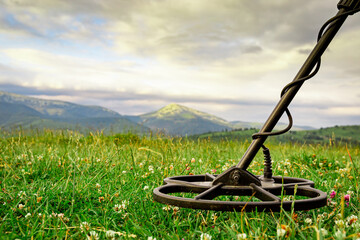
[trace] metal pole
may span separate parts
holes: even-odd
[[[297,81],[299,79],[309,75],[319,59],[326,49],[348,16],[346,15],[334,21],[328,28],[316,45],[297,74],[293,81]],[[267,120],[262,128],[259,133],[271,132],[285,111],[288,107],[295,96],[301,87],[303,83],[299,83],[290,88],[282,97]],[[258,138],[253,140],[237,166],[238,167],[244,170],[246,170],[257,153],[267,138],[267,136],[262,136]],[[337,15],[344,13],[346,11],[343,7],[338,11]]]

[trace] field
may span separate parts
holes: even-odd
[[[358,145],[330,144],[313,145],[307,144],[273,143],[266,144],[272,154],[274,175],[308,178],[315,182],[317,188],[328,193],[329,202],[327,206],[316,210],[274,213],[256,212],[219,212],[187,209],[168,206],[153,201],[152,194],[153,189],[161,185],[164,178],[169,176],[221,172],[237,163],[250,142],[231,140],[214,142],[208,139],[194,140],[154,135],[140,137],[130,134],[107,136],[100,134],[91,134],[87,136],[68,131],[47,131],[30,135],[19,134],[15,136],[3,134],[0,141],[0,182],[1,186],[0,201],[0,239],[159,239],[329,239],[360,239],[360,206],[359,189],[360,149]],[[262,157],[259,153],[248,169],[256,175],[262,174]]]

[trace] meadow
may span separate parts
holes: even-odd
[[[130,133],[111,136],[105,136],[100,133],[94,133],[86,136],[72,131],[49,131],[10,135],[2,133],[0,141],[0,239],[193,239],[360,239],[360,206],[359,189],[360,149],[358,145],[348,145],[331,142],[317,145],[282,143],[271,142],[266,145],[272,153],[274,175],[306,178],[315,182],[317,188],[328,194],[328,205],[319,209],[304,211],[282,211],[278,213],[260,212],[221,212],[187,209],[164,205],[153,201],[152,194],[153,189],[163,184],[163,179],[169,176],[212,173],[220,173],[238,162],[249,145],[249,141],[200,139],[174,138],[161,135],[136,136]],[[258,154],[248,170],[257,175],[261,175],[263,166],[262,154]]]

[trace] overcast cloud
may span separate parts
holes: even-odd
[[[139,114],[155,110],[170,103],[174,102],[214,114],[229,120],[253,121],[264,122],[278,100],[281,89],[292,80],[315,44],[318,30],[325,21],[336,14],[338,0],[252,0],[110,0],[105,1],[89,0],[6,0],[0,2],[0,90],[37,97],[75,102],[83,104],[104,106],[125,115]],[[294,116],[295,124],[321,127],[337,125],[360,124],[360,108],[359,103],[360,75],[360,13],[349,17],[323,57],[323,65],[318,75],[305,84],[290,106]]]

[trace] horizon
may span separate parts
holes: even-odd
[[[146,2],[135,0],[130,2],[109,1],[105,4],[94,1],[74,1],[69,3],[58,0],[36,1],[31,3],[7,1],[0,3],[0,90],[37,98],[65,101],[83,105],[94,105],[104,107],[124,115],[137,115],[155,111],[171,103],[175,103],[217,116],[229,121],[265,122],[279,100],[281,89],[293,79],[316,42],[317,33],[324,22],[336,14],[338,0],[324,1],[303,0],[271,2],[263,0],[249,3],[229,0],[221,1],[152,1]],[[319,128],[340,125],[360,125],[359,61],[360,34],[359,13],[349,17],[322,57],[323,62],[319,73],[302,87],[289,107],[294,119],[294,125]],[[280,122],[288,122],[283,117]]]
[[[170,103],[152,111],[139,114],[132,115],[128,114],[121,114],[115,111],[114,112],[118,113],[122,117],[137,117],[139,116],[157,112],[164,108],[168,107],[171,105],[176,105],[182,107],[189,108],[190,110],[199,111],[205,114],[208,114],[214,117],[219,118],[229,123],[241,122],[246,123],[251,123],[264,124],[264,122],[251,122],[240,119],[233,120],[231,121],[229,120],[216,115],[211,114],[207,112],[201,111],[182,104],[177,103],[173,102],[175,103]],[[295,127],[313,128],[314,130],[318,130],[324,128],[328,128],[342,126],[350,126],[359,125],[357,124],[352,124],[338,125],[338,124],[330,126],[324,127],[316,127],[309,125],[298,125],[294,124],[292,127],[292,132],[293,131],[299,131],[293,129]],[[42,98],[35,98],[41,100],[52,101],[56,101],[73,104],[77,104],[69,101],[58,100],[54,100]],[[3,92],[6,94],[11,94],[18,95],[21,97],[25,96],[26,97],[34,98],[35,97],[18,94],[9,92],[5,92],[0,90],[0,93]],[[103,106],[95,105],[78,104],[79,105],[89,107],[101,107]],[[278,125],[284,124],[288,124],[289,123],[279,121],[276,126],[279,127]],[[104,108],[108,110],[113,110],[103,107]]]

